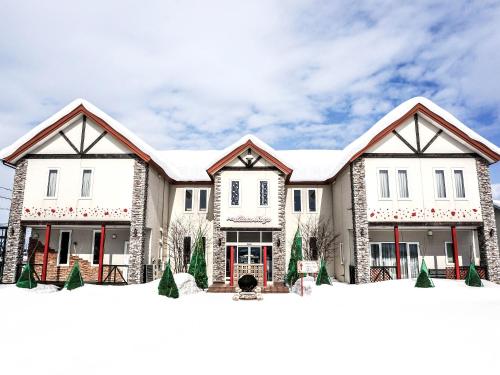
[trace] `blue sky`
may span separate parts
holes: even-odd
[[[2,20],[0,28],[0,148],[5,146],[76,97],[84,97],[124,123],[157,148],[221,148],[246,133],[254,133],[277,148],[342,148],[397,104],[417,95],[428,97],[496,144],[500,144],[500,90],[497,83],[500,73],[500,1],[441,1],[398,2],[386,1],[354,2],[268,0],[256,1],[151,1],[145,5],[135,1],[0,1]],[[500,200],[500,166],[492,166],[492,175],[496,198]],[[3,166],[0,171],[0,186],[11,185],[12,172]],[[0,207],[8,207],[8,202],[0,200]]]

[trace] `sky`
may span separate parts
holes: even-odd
[[[185,0],[179,1],[10,1],[0,0],[0,147],[6,146],[74,99],[84,97],[137,133],[152,146],[161,149],[186,148],[222,148],[247,133],[253,133],[278,149],[313,148],[343,148],[399,103],[415,96],[425,96],[452,113],[467,125],[496,144],[500,145],[500,32],[500,1],[335,1],[256,0],[252,1]],[[500,199],[500,165],[491,168],[495,199]],[[13,172],[3,165],[0,169],[0,186],[10,188]],[[0,208],[9,207],[9,200],[0,199]],[[0,222],[5,222],[6,210],[0,210]],[[0,197],[9,192],[0,188]]]

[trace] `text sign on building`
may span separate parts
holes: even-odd
[[[227,220],[230,221],[237,223],[257,223],[266,224],[270,222],[271,222],[271,218],[264,216],[249,217],[239,215],[241,216],[228,217]]]
[[[311,274],[318,273],[319,271],[319,267],[318,262],[314,261],[298,261],[297,267],[298,271],[298,273],[304,273]]]

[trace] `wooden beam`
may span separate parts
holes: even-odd
[[[255,157],[255,159],[250,165],[250,167],[254,167],[257,162],[262,158],[259,154],[256,159]]]
[[[83,154],[87,154],[90,149],[92,149],[107,133],[107,131],[104,131],[83,151]]]
[[[416,138],[417,152],[419,153],[421,152],[420,143],[419,128],[418,113],[415,113],[414,116],[415,128]]]
[[[267,287],[267,246],[263,246],[263,287]]]
[[[425,153],[427,154],[422,153],[418,154],[412,153],[366,153],[361,156],[364,158],[474,158],[478,156],[477,154],[473,153]]]
[[[422,153],[426,151],[431,144],[436,140],[443,131],[442,129],[439,129],[436,133],[427,144],[426,144],[422,150]]]
[[[236,247],[232,246],[230,248],[230,286],[233,287],[234,285],[234,252],[235,248]]]
[[[128,154],[29,154],[24,157],[27,159],[131,159],[129,158],[136,159],[140,158],[134,154],[126,153]]]
[[[79,150],[76,147],[67,137],[64,133],[63,131],[59,131],[59,133],[72,148],[77,154],[80,154]]]
[[[86,115],[84,113],[83,117],[82,128],[81,136],[80,147],[80,153],[83,153],[84,142],[85,138],[86,119]]]
[[[397,136],[403,143],[415,153],[418,153],[416,149],[405,139],[395,130],[392,130],[393,134]]]
[[[457,235],[456,230],[456,226],[452,225],[454,226],[451,226],[451,232],[452,238],[453,252],[455,267],[455,277],[458,281],[460,278],[460,268],[459,263],[458,248]]]

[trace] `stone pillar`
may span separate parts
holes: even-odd
[[[367,214],[367,201],[366,192],[365,169],[364,158],[359,158],[352,162],[350,166],[352,211],[353,225],[354,264],[356,271],[356,276],[355,283],[366,283],[370,282],[370,263],[369,236]]]
[[[27,170],[28,160],[23,159],[18,162],[14,178],[8,227],[7,232],[4,266],[2,281],[4,283],[14,283],[15,281],[17,265],[22,261],[22,253],[25,237],[25,229],[21,224],[21,220],[23,204],[25,184]]]
[[[226,268],[225,255],[226,241],[225,232],[221,230],[221,172],[219,171],[214,176],[214,198],[213,221],[213,283],[225,283],[225,266]]]
[[[500,282],[500,257],[498,245],[498,236],[496,232],[496,226],[489,170],[488,162],[482,158],[476,158],[476,165],[478,177],[479,192],[482,215],[483,223],[478,229],[478,236],[480,252],[481,265],[486,267],[489,281]]]
[[[278,182],[278,218],[280,230],[278,231],[273,231],[273,283],[285,283],[286,265],[286,243],[285,220],[286,188],[285,190],[285,175],[280,171]],[[278,241],[281,244],[278,246]]]
[[[129,253],[128,284],[136,284],[142,282],[142,271],[144,260],[146,229],[146,213],[147,201],[148,179],[149,167],[143,160],[135,160],[134,165],[133,190],[132,195],[131,222],[130,230]]]

